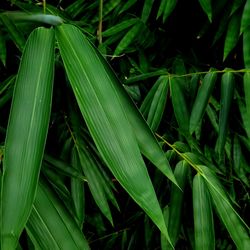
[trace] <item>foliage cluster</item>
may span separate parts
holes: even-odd
[[[250,249],[248,212],[250,208],[249,187],[250,161],[247,156],[250,150],[250,0],[178,0],[141,0],[57,1],[14,0],[2,2],[0,12],[0,102],[1,218],[1,249],[173,249],[235,249]]]

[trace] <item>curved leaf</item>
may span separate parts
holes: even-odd
[[[127,118],[116,90],[105,68],[93,47],[79,29],[71,25],[64,24],[56,28],[56,35],[66,71],[82,114],[95,143],[103,159],[113,174],[130,195],[144,210],[151,218],[165,236],[169,239],[163,216],[145,165],[141,156],[139,148],[132,128]]]

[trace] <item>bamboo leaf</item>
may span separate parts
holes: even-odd
[[[246,0],[246,3],[245,3],[242,16],[241,21],[240,33],[243,34],[241,33],[245,32],[246,29],[249,28],[250,22],[250,0]]]
[[[71,194],[75,210],[75,213],[78,220],[78,224],[82,230],[83,221],[84,223],[85,211],[85,194],[84,183],[80,180],[75,178],[71,178]],[[80,166],[80,161],[76,151],[74,147],[72,150],[71,157],[71,162],[72,166],[77,167],[79,171],[81,171]]]
[[[248,116],[250,116],[250,72],[248,72],[244,73],[243,83],[244,85],[245,103],[246,105],[246,111]]]
[[[214,37],[213,41],[213,45],[220,39],[226,30],[226,29],[228,25],[228,21],[230,17],[231,9],[231,5],[227,5],[227,7],[226,5],[223,11],[223,16],[222,16],[220,21],[219,22],[218,29]],[[210,26],[211,25],[206,26],[209,28]],[[207,30],[206,31],[207,33]]]
[[[83,7],[84,7],[83,3],[84,5],[84,0],[79,0],[72,2],[70,5],[65,8],[65,12],[73,18],[75,18],[79,13],[80,10],[81,12]]]
[[[139,150],[135,135],[125,113],[118,95],[109,76],[95,50],[82,33],[74,26],[64,24],[56,28],[56,33],[60,51],[66,71],[82,114],[95,143],[103,159],[113,174],[130,195],[144,210],[154,222],[165,236],[169,239],[162,213],[151,182]]]
[[[5,38],[0,30],[0,59],[5,67],[6,65],[6,56],[7,58],[6,43]]]
[[[178,78],[171,78],[173,79],[169,79],[170,85],[171,95],[172,103],[176,119],[180,128],[182,132],[187,133],[189,129],[189,113],[187,105],[183,91],[181,87],[182,81]]]
[[[166,20],[173,11],[177,3],[177,0],[161,0],[161,1],[157,15],[157,20],[161,15],[164,23]]]
[[[108,0],[110,1],[105,1],[104,5],[103,3],[103,7],[102,16],[104,17],[106,16],[111,12],[120,4],[121,4],[121,0]],[[97,22],[99,17],[97,16],[96,16],[91,20],[93,23]],[[98,4],[98,2],[94,2],[93,4]]]
[[[132,125],[137,142],[141,151],[143,155],[149,159],[161,172],[173,182],[178,185],[176,181],[168,161],[165,155],[155,137],[140,113],[133,102],[129,97],[110,67],[101,55],[96,51],[98,58],[102,63],[102,65],[107,73],[106,75],[112,83],[117,93],[131,125]],[[162,75],[163,71],[157,71],[158,75],[161,72]]]
[[[14,42],[20,51],[24,51],[23,50],[25,43],[25,39],[23,34],[16,26],[13,21],[9,19],[7,15],[3,14],[1,14],[0,17],[1,20],[5,26],[11,37]]]
[[[48,186],[48,183],[40,180],[37,190],[36,198],[33,205],[33,208],[26,226],[26,229],[36,249],[65,249],[63,250],[72,249],[81,249],[86,250],[90,249],[86,240],[83,234],[79,228],[74,220],[67,211],[67,209],[63,206],[58,198]]]
[[[232,16],[244,3],[244,1],[242,0],[234,0],[233,3],[231,13]]]
[[[219,154],[221,156],[226,142],[227,130],[229,117],[231,104],[232,102],[234,91],[234,76],[232,72],[225,72],[222,77],[221,84],[221,106],[219,120],[219,131],[217,143],[216,145],[216,149]]]
[[[203,10],[206,14],[207,15],[210,22],[212,22],[212,1],[210,0],[199,0],[199,2]]]
[[[135,76],[128,78],[125,82],[126,85],[129,85],[134,83],[140,81],[153,77],[162,75],[167,73],[166,70],[159,70],[151,72],[147,73],[144,73],[140,75]]]
[[[137,22],[124,36],[119,43],[116,48],[114,52],[114,55],[117,56],[119,55],[127,49],[128,47],[135,39],[141,31],[143,27],[143,24],[141,22]]]
[[[244,104],[241,99],[240,101],[238,98],[238,105],[240,112],[243,123],[243,126],[248,138],[250,138],[250,117],[247,112],[245,104]]]
[[[202,176],[198,172],[195,176],[193,180],[193,202],[194,220],[195,242],[195,249],[199,250],[200,249],[215,249],[215,237],[214,232],[213,213],[211,204],[210,199],[210,195],[207,189],[206,184]]]
[[[161,83],[162,79],[163,78],[159,77],[153,86],[150,90],[151,91],[148,91],[147,95],[144,99],[142,103],[140,109],[140,111],[146,119],[147,116],[152,102],[152,100],[156,92],[159,87],[160,83]]]
[[[45,162],[48,162],[52,168],[53,168],[59,173],[63,175],[76,178],[82,181],[86,180],[85,179],[81,172],[77,169],[71,166],[67,163],[60,159],[56,159],[53,157],[47,154],[45,154],[44,157]]]
[[[52,87],[54,67],[54,33],[53,29],[37,28],[30,36],[25,47],[16,81],[13,97],[11,110],[6,137],[4,161],[1,208],[2,212],[2,216],[1,249],[15,249],[20,235],[24,227],[30,213],[36,190],[47,134],[50,116],[52,93]]]
[[[156,131],[161,121],[165,106],[167,98],[168,90],[168,79],[165,75],[165,77],[161,77],[160,82],[161,80],[161,82],[153,97],[148,114],[147,122],[152,130],[152,131]]]
[[[194,132],[201,121],[205,112],[209,99],[211,95],[217,78],[217,74],[211,71],[212,72],[207,73],[203,80],[201,85],[198,91],[191,113],[190,120],[189,129],[190,135]]]
[[[248,188],[249,186],[249,181],[247,177],[245,172],[244,165],[245,161],[244,156],[242,152],[240,143],[237,135],[234,136],[233,145],[233,164],[234,170],[236,174],[240,179],[241,181],[245,183]]]
[[[239,39],[240,31],[240,21],[241,16],[239,13],[235,13],[231,18],[231,19],[228,25],[228,28],[225,40],[223,60],[225,60],[229,54],[236,45]]]
[[[78,148],[77,156],[78,156],[80,162],[80,166],[81,166],[83,171],[86,176],[88,184],[89,187],[92,195],[96,203],[102,212],[110,222],[113,226],[113,221],[111,213],[106,196],[105,191],[103,187],[103,182],[99,180],[102,178],[96,167],[95,163],[91,155],[86,152],[81,146],[80,148]]]
[[[206,109],[206,114],[207,114],[210,121],[213,127],[218,134],[219,129],[218,120],[218,119],[217,115],[215,111],[211,106],[209,103]]]
[[[199,166],[202,172],[202,176],[203,176],[207,183],[208,188],[213,201],[214,206],[220,218],[226,227],[230,235],[238,249],[243,250],[248,249],[250,245],[250,240],[248,232],[249,228],[242,219],[232,206],[222,186],[215,175],[211,170],[204,166]]]
[[[158,19],[163,13],[168,0],[161,0],[160,5],[158,10],[156,19]]]
[[[154,1],[150,0],[145,0],[144,3],[142,11],[141,20],[145,23],[146,23],[150,15]]]
[[[105,37],[113,36],[114,35],[128,28],[133,25],[137,22],[139,21],[139,20],[135,18],[130,18],[132,19],[125,20],[120,23],[117,24],[108,29],[103,32],[102,31],[102,36]]]
[[[188,166],[187,162],[183,161],[181,161],[176,165],[175,169],[174,174],[178,183],[180,187],[183,191],[176,187],[176,185],[172,184],[170,197],[169,208],[168,226],[170,238],[174,246],[175,246],[178,240],[181,224],[183,204],[184,195],[184,191],[190,166]]]
[[[16,76],[11,76],[6,79],[6,80],[1,83],[0,88],[0,108],[5,105],[6,102],[10,100],[13,94],[14,85],[15,79]]]
[[[245,68],[249,69],[250,67],[250,47],[249,43],[250,35],[250,28],[249,28],[245,30],[243,34],[243,56]]]
[[[177,3],[177,0],[167,0],[167,2],[164,9],[163,18],[163,22],[165,22],[169,16],[173,11]]]
[[[124,12],[134,5],[135,4],[137,0],[129,0],[125,2],[122,6],[121,10],[119,11],[119,15],[120,14]]]

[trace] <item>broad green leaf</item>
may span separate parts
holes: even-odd
[[[106,75],[112,83],[115,88],[118,95],[131,125],[132,125],[137,142],[139,145],[140,150],[144,156],[148,158],[159,170],[173,182],[177,185],[177,183],[171,169],[168,161],[162,150],[159,145],[154,135],[150,129],[140,113],[133,102],[129,97],[110,67],[101,55],[96,51],[98,58],[102,63],[107,73]],[[158,75],[160,72],[163,73],[163,71],[157,71]]]
[[[206,14],[207,15],[210,22],[212,22],[212,1],[210,0],[199,0],[199,2],[203,10]]]
[[[207,188],[205,181],[202,176],[198,172],[195,176],[193,180],[193,214],[194,220],[195,242],[195,250],[206,249],[215,249],[215,238],[214,231],[213,214],[212,207],[210,199],[210,195]]]
[[[202,82],[195,100],[193,106],[190,118],[189,131],[191,135],[194,132],[201,121],[205,112],[208,102],[213,90],[217,78],[217,74],[211,71],[212,72],[207,73]]]
[[[204,166],[199,166],[202,175],[206,181],[214,206],[221,220],[224,224],[227,229],[237,248],[237,249],[244,250],[249,248],[250,244],[250,240],[248,232],[249,232],[249,228],[242,219],[232,206],[221,184],[214,173],[208,168]]]
[[[47,134],[49,122],[52,97],[52,89],[54,66],[54,29],[39,28],[32,32],[28,40],[24,51],[16,80],[6,137],[3,167],[2,202],[2,221],[1,242],[2,250],[8,250],[15,249],[20,235],[24,227],[30,213],[36,190]]]
[[[150,106],[147,119],[147,122],[152,130],[152,131],[156,131],[161,121],[164,111],[167,98],[168,90],[168,85],[169,87],[168,81],[168,77],[166,76],[161,78],[160,80],[161,82],[155,93]]]
[[[142,208],[149,216],[167,238],[169,238],[161,210],[145,165],[141,156],[135,135],[131,125],[128,120],[116,89],[113,84],[112,79],[106,70],[96,51],[79,29],[71,25],[64,24],[56,28],[56,34],[60,51],[69,80],[74,92],[79,107],[93,139],[103,159],[113,174],[130,195]]]
[[[48,182],[40,181],[37,189],[37,193],[29,219],[26,225],[26,229],[28,234],[32,241],[36,249],[53,249],[57,250],[62,249],[66,250],[71,249],[81,249],[86,250],[90,249],[86,240],[82,232],[78,227],[73,217],[71,217],[67,210],[60,201],[53,191],[48,187]]]
[[[240,25],[241,15],[240,17],[239,13],[235,13],[231,18],[231,19],[228,25],[228,28],[225,40],[223,60],[225,60],[229,54],[236,45],[239,39],[240,33]]]
[[[231,105],[234,93],[234,77],[233,73],[228,71],[223,74],[221,81],[221,98],[220,100],[221,106],[219,118],[219,131],[218,138],[216,146],[216,149],[220,156],[221,154],[222,156],[223,151],[226,141],[228,124]]]
[[[250,22],[250,0],[246,0],[246,2],[244,6],[243,14],[242,15],[241,22],[240,33],[243,34],[241,33],[245,32],[245,30],[249,28]]]

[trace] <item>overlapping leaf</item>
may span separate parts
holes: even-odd
[[[64,65],[72,87],[80,109],[90,132],[102,157],[114,175],[121,184],[133,198],[145,211],[159,228],[167,238],[168,234],[164,221],[162,213],[144,163],[142,159],[134,133],[125,113],[115,87],[113,85],[108,74],[92,46],[78,29],[71,25],[62,25],[56,29],[57,38]]]
[[[36,249],[80,249],[86,250],[90,249],[86,240],[82,232],[78,227],[76,223],[59,200],[54,193],[49,187],[47,183],[42,180],[39,184],[37,191],[36,198],[33,205],[33,209],[30,216],[26,226],[26,229],[30,238]]]

